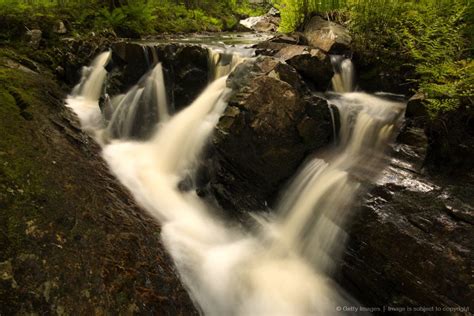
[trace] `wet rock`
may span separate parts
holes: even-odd
[[[206,86],[208,82],[209,71],[208,60],[208,50],[198,45],[167,44],[157,45],[144,45],[133,43],[121,42],[112,45],[112,59],[111,63],[107,68],[109,72],[109,78],[113,77],[113,80],[109,80],[107,88],[107,92],[112,95],[124,92],[139,81],[142,76],[159,62],[162,63],[165,79],[165,84],[169,101],[176,110],[178,110],[190,104]]]
[[[72,87],[78,83],[81,77],[81,71],[84,66],[89,64],[91,60],[110,46],[112,42],[116,41],[116,34],[104,31],[97,34],[85,36],[80,38],[62,38],[56,46],[49,52],[45,54],[40,54],[36,57],[31,56],[39,62],[43,64],[51,64],[53,69],[59,70],[56,74],[58,79]]]
[[[158,60],[162,63],[165,72],[167,83],[167,87],[171,101],[177,111],[191,104],[207,85],[209,81],[209,68],[208,59],[209,53],[207,49],[198,45],[176,45],[163,45],[157,47]]]
[[[472,285],[472,240],[474,240],[473,214],[474,178],[469,175],[454,179],[424,174],[413,168],[413,162],[418,159],[420,144],[419,128],[412,133],[419,135],[399,139],[404,142],[395,146],[395,152],[390,164],[384,171],[381,177],[365,198],[349,229],[350,238],[342,264],[341,282],[367,306],[389,306],[414,307],[421,306],[473,308],[474,294],[471,289]],[[400,155],[400,146],[405,146],[405,151]],[[411,152],[415,157],[409,158]]]
[[[123,42],[119,42],[112,45],[112,58],[111,63],[106,67],[109,72],[115,67],[119,67],[120,77],[120,87],[118,87],[119,92],[124,92],[129,88],[138,82],[141,77],[149,70],[151,65],[148,60],[148,53],[146,50],[145,46],[139,44]],[[107,91],[113,95],[115,91]]]
[[[428,139],[423,129],[412,127],[404,127],[397,138],[397,143],[394,147],[394,159],[397,158],[400,166],[416,172],[420,172],[424,166],[429,144]],[[392,165],[396,161],[392,159]]]
[[[422,93],[417,93],[411,97],[408,101],[405,116],[410,119],[414,121],[418,122],[418,124],[424,121],[428,118],[428,113],[426,108],[423,102],[425,99],[425,95]]]
[[[351,50],[350,49],[352,39],[347,29],[336,23],[325,20],[319,16],[313,16],[304,27],[304,34],[308,41],[309,45],[320,49],[331,54],[342,54]]]
[[[218,124],[212,141],[214,152],[213,163],[214,169],[211,178],[211,184],[218,200],[224,205],[233,209],[265,209],[265,201],[271,202],[273,196],[284,182],[291,176],[308,153],[327,144],[332,136],[332,122],[327,102],[310,94],[301,79],[291,67],[274,58],[261,57],[254,61],[248,61],[238,66],[229,78],[228,85],[233,89],[227,107]]]

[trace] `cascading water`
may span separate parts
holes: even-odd
[[[340,93],[349,92],[353,91],[354,87],[354,68],[351,60],[342,55],[333,55],[330,57],[335,73],[332,79],[332,84],[334,91]]]
[[[144,76],[139,84],[131,88],[126,94],[119,97],[108,103],[111,108],[104,112],[112,113],[106,132],[108,136],[115,138],[144,138],[153,131],[153,127],[158,122],[162,122],[167,120],[169,116],[167,99],[162,66],[159,62],[149,73]]]
[[[337,314],[336,306],[353,305],[351,298],[341,290],[330,277],[344,244],[344,224],[348,218],[350,207],[362,181],[372,179],[383,164],[384,151],[397,128],[405,105],[361,93],[334,94],[328,102],[338,108],[341,122],[338,145],[320,158],[311,158],[294,179],[278,205],[275,219],[256,218],[260,224],[256,231],[248,231],[227,225],[213,216],[213,209],[191,191],[182,192],[177,185],[183,177],[193,171],[202,149],[226,105],[226,76],[216,73],[216,79],[191,105],[160,123],[151,139],[140,142],[118,138],[103,147],[103,154],[111,169],[145,209],[162,223],[162,237],[191,296],[205,315],[328,315]],[[117,98],[113,115],[119,115],[122,107],[133,109],[147,89],[147,82],[131,89],[127,95]],[[82,115],[91,109],[88,105],[76,101],[84,97],[75,95],[67,101],[78,115],[84,127],[94,128],[93,115]],[[335,91],[352,89],[350,67],[340,67],[340,80],[335,85]],[[159,75],[149,82],[149,91],[159,91],[163,82]],[[105,56],[101,56],[92,64],[102,72]],[[83,95],[92,92],[81,89]],[[100,112],[96,101],[95,113]],[[230,72],[232,66],[224,72]]]
[[[104,52],[94,59],[90,67],[84,67],[80,83],[74,88],[72,93],[66,103],[78,116],[82,124],[83,129],[93,133],[101,128],[103,124],[103,118],[98,103],[103,88],[103,84],[106,77],[107,73],[104,67],[108,61],[111,55],[111,52]]]

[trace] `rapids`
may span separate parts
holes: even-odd
[[[177,267],[183,282],[198,308],[206,315],[325,315],[338,314],[337,307],[358,304],[331,279],[344,246],[345,235],[344,226],[350,217],[351,206],[363,181],[372,180],[382,168],[388,143],[392,140],[402,118],[404,104],[353,91],[353,68],[350,60],[332,60],[337,70],[333,81],[335,92],[328,101],[339,110],[340,126],[337,144],[319,157],[310,157],[282,195],[272,218],[255,217],[259,228],[251,230],[233,226],[215,216],[215,210],[198,197],[194,191],[184,192],[178,189],[179,182],[188,174],[194,172],[202,150],[226,106],[226,100],[229,90],[226,86],[227,76],[243,58],[233,55],[223,55],[211,50],[209,57],[214,80],[193,103],[178,113],[170,113],[166,100],[162,70],[159,63],[134,87],[125,95],[112,98],[109,119],[103,116],[97,104],[105,77],[105,67],[110,53],[102,53],[84,72],[81,82],[66,102],[77,114],[83,127],[103,145],[103,156],[114,174],[132,193],[137,202],[162,224],[162,238]],[[150,109],[157,113],[157,123],[147,141],[135,141],[129,137],[134,126],[144,121],[138,116],[147,114]]]

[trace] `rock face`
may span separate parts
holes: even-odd
[[[295,35],[291,37],[278,37],[255,45],[256,53],[260,55],[273,56],[280,59],[293,67],[303,78],[309,86],[318,91],[325,91],[329,89],[334,72],[329,56],[321,50],[305,45],[296,44],[305,42],[304,38],[299,35]]]
[[[474,178],[472,173],[453,180],[420,174],[420,170],[428,145],[422,129],[411,129],[401,134],[400,141],[394,148],[394,159],[366,198],[350,229],[350,239],[342,265],[344,283],[354,287],[352,292],[358,294],[360,300],[368,306],[390,306],[464,307],[464,313],[474,308],[474,294],[472,290],[472,241],[474,237]]]
[[[3,50],[0,55],[0,171],[0,315],[29,314],[87,315],[130,314],[198,315],[177,276],[172,262],[164,250],[159,237],[160,227],[146,214],[136,206],[131,197],[115,180],[100,157],[99,149],[90,138],[82,133],[76,119],[62,104],[64,95],[52,79],[53,75],[38,65],[37,73],[25,70],[32,62],[25,63],[26,58]],[[22,64],[24,67],[12,68],[4,63],[4,54],[12,54],[8,58]]]
[[[266,201],[271,202],[273,196],[285,180],[292,175],[308,153],[327,144],[332,137],[332,123],[330,111],[326,101],[312,95],[294,68],[274,58],[261,57],[254,61],[248,61],[238,66],[229,79],[228,85],[233,89],[227,108],[219,122],[212,142],[214,154],[212,165],[211,187],[218,200],[227,208],[242,210],[263,209]]]
[[[350,50],[352,39],[347,29],[336,23],[325,20],[319,16],[313,16],[304,27],[304,34],[308,41],[309,45],[315,47],[332,54],[342,54]]]
[[[122,93],[139,81],[140,78],[158,62],[162,63],[165,76],[166,86],[170,103],[178,110],[190,104],[208,84],[209,69],[208,62],[208,49],[195,45],[166,44],[160,45],[143,45],[134,43],[120,42],[112,45],[112,62],[107,69],[112,73],[112,79],[109,83],[108,92],[113,95],[118,93]]]

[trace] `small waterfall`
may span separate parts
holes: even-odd
[[[104,67],[108,62],[112,53],[108,51],[98,55],[89,67],[84,67],[82,70],[82,75],[80,83],[74,87],[72,94],[66,99],[66,106],[70,107],[78,116],[79,119],[84,130],[91,131],[93,134],[103,126],[103,118],[98,103],[98,101],[102,92],[104,82],[106,78],[107,72]]]
[[[344,247],[345,236],[344,225],[350,217],[350,208],[363,182],[372,180],[383,166],[385,149],[397,130],[405,105],[362,93],[335,94],[328,102],[339,110],[340,126],[338,145],[322,157],[309,160],[291,183],[278,204],[276,217],[271,219],[256,218],[260,225],[255,232],[236,227],[231,227],[214,216],[212,207],[199,198],[193,191],[183,192],[177,187],[183,177],[194,171],[196,162],[226,105],[226,75],[237,63],[240,57],[230,58],[221,52],[209,51],[214,80],[192,104],[174,115],[168,115],[161,67],[159,64],[126,94],[112,98],[109,103],[112,115],[107,132],[119,139],[103,145],[103,155],[115,175],[132,193],[138,203],[162,224],[162,238],[176,265],[184,284],[199,307],[205,315],[340,315],[335,306],[359,306],[330,278]],[[336,64],[339,76],[333,88],[337,91],[352,91],[352,63],[342,60]],[[132,137],[148,119],[140,115],[152,113],[149,122],[160,119],[160,125],[146,141],[134,141]],[[68,103],[78,114],[84,127],[90,129],[95,126],[92,116],[83,116],[84,108],[73,104],[81,97],[71,97]],[[89,76],[84,81],[84,87],[93,76]],[[94,67],[99,67],[100,63],[93,62]]]
[[[350,92],[354,90],[354,69],[353,64],[351,60],[341,55],[331,55],[331,62],[333,66],[335,74],[332,79],[332,85],[334,91],[339,93]]]
[[[162,66],[159,62],[152,70],[145,74],[138,84],[134,86],[123,96],[118,99],[111,105],[113,114],[107,128],[107,135],[113,138],[147,138],[153,131],[154,126],[159,122],[164,122],[169,118],[168,106]]]
[[[236,52],[228,52],[213,48],[209,48],[209,77],[211,82],[221,77],[226,76],[239,64],[247,58]]]
[[[90,67],[84,67],[82,73],[82,78],[80,84],[75,87],[72,94],[80,95],[86,99],[91,100],[97,101],[102,93],[102,89],[103,83],[106,78],[107,72],[104,67],[109,60],[111,53],[110,51],[106,51],[108,52],[101,53],[93,62]]]
[[[284,246],[290,249],[296,249],[311,262],[320,271],[326,274],[331,274],[343,248],[345,238],[344,225],[348,218],[348,212],[362,181],[372,181],[383,165],[384,151],[401,121],[405,104],[389,101],[362,93],[347,93],[333,98],[330,103],[338,108],[340,115],[340,138],[338,146],[332,153],[326,154],[325,159],[314,159],[307,164],[293,182],[287,191],[279,206],[279,210],[283,217],[279,224],[281,231],[281,243],[278,247]]]

